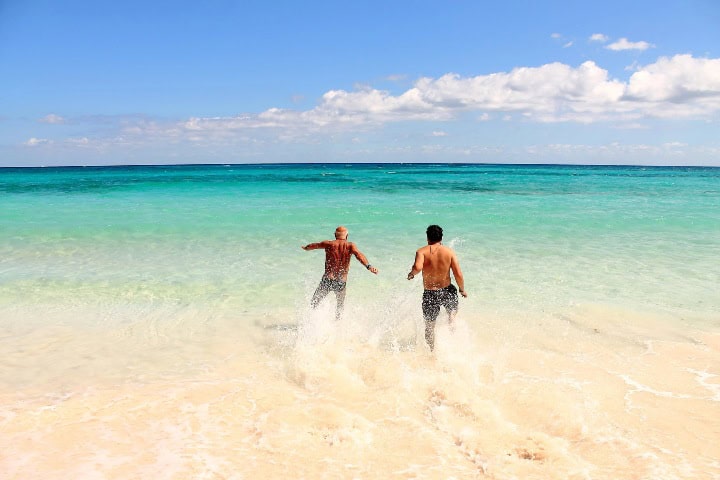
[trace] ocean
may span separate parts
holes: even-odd
[[[0,169],[0,478],[317,479],[718,479],[720,468],[720,168],[441,164],[282,164]],[[405,279],[429,224],[444,228],[443,243],[457,251],[468,294],[452,327],[441,313],[434,353],[423,344],[422,279]],[[353,258],[343,319],[335,321],[332,294],[314,311],[308,302],[323,273],[323,251],[302,251],[301,245],[331,238],[340,224],[380,273],[374,276]]]

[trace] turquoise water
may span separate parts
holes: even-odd
[[[297,478],[692,479],[719,477],[720,327],[720,168],[701,168],[474,165],[249,165],[0,169],[0,432],[0,478]],[[445,229],[444,243],[457,251],[468,294],[452,327],[442,315],[432,356],[422,343],[421,280],[406,280],[416,249],[425,244],[425,228],[437,222]],[[323,252],[302,250],[299,246],[329,238],[338,224],[349,228],[349,237],[381,272],[375,277],[353,259],[344,317],[336,323],[332,295],[314,312],[307,304],[322,274]]]
[[[402,279],[415,249],[424,243],[424,228],[431,223],[440,224],[459,253],[467,271],[468,285],[485,304],[528,309],[583,300],[630,304],[705,316],[717,312],[720,244],[720,168],[688,168],[461,165],[236,165],[208,166],[0,169],[0,267],[3,277],[2,300],[12,302],[31,291],[39,298],[84,294],[117,296],[139,291],[158,299],[183,300],[246,293],[250,304],[265,305],[272,294],[276,305],[291,305],[305,292],[297,285],[307,276],[319,276],[317,262],[296,248],[301,244],[330,237],[335,225],[346,224],[358,245],[384,273],[378,282],[386,289]]]

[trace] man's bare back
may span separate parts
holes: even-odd
[[[411,281],[418,273],[422,272],[424,288],[422,303],[423,314],[425,321],[425,339],[432,351],[434,347],[434,335],[435,323],[442,306],[447,310],[449,316],[448,320],[451,326],[458,309],[458,290],[452,284],[450,275],[451,271],[457,282],[460,295],[467,297],[464,287],[464,279],[455,251],[441,244],[443,232],[441,227],[437,225],[430,225],[426,231],[428,243],[416,251],[415,260],[407,277]]]
[[[346,281],[350,266],[351,255],[353,255],[365,266],[373,273],[377,274],[378,270],[369,264],[366,257],[362,254],[354,243],[347,241],[348,232],[346,228],[341,226],[336,229],[335,236],[336,240],[327,240],[316,243],[312,243],[302,247],[305,251],[323,248],[325,251],[325,277],[332,279]]]
[[[347,281],[347,277],[350,266],[351,255],[356,255],[361,254],[354,243],[343,240],[336,239],[331,241],[330,240],[319,242],[319,248],[325,249],[325,275],[327,278]],[[304,250],[310,250],[314,244],[309,244]],[[364,261],[357,258],[366,265],[367,260]]]
[[[429,290],[435,290],[447,287],[451,282],[450,271],[452,270],[457,279],[460,268],[455,253],[449,248],[439,243],[423,246],[417,250],[414,267],[422,271],[423,279],[424,289]],[[458,281],[461,291],[464,291],[464,285]],[[459,275],[462,281],[461,272]]]
[[[408,276],[409,281],[418,273],[422,271],[423,277],[424,290],[436,290],[445,288],[451,284],[450,272],[452,272],[458,284],[459,290],[463,297],[467,297],[464,287],[464,278],[456,255],[454,251],[438,242],[422,247],[417,250],[414,264]]]
[[[343,309],[345,296],[345,285],[350,267],[351,256],[354,255],[371,273],[378,274],[378,269],[370,264],[365,256],[359,250],[355,244],[347,241],[348,231],[345,227],[341,226],[335,230],[335,240],[327,240],[302,246],[303,250],[313,250],[321,248],[325,250],[325,272],[311,301],[311,305],[314,309],[330,291],[335,291],[337,300],[336,309],[336,318],[340,318]]]

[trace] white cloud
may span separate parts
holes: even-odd
[[[90,144],[90,140],[86,137],[81,137],[79,138],[69,138],[64,141],[69,145],[83,147],[91,145]]]
[[[37,138],[33,137],[24,142],[24,145],[30,147],[34,147],[38,146],[52,143],[52,141],[47,139],[41,138]]]
[[[600,68],[593,62],[586,62],[576,68],[560,63],[547,64],[540,67],[523,67],[515,69],[508,73],[501,73],[465,78],[451,73],[437,79],[420,79],[416,84],[417,96],[427,104],[433,105],[445,113],[467,110],[478,110],[489,112],[519,113],[530,119],[545,121],[569,119],[585,114],[588,118],[604,110],[604,105],[615,102],[622,97],[624,90],[623,83],[608,78],[608,72]]]
[[[56,124],[62,124],[66,123],[66,122],[65,118],[55,114],[49,114],[39,120],[41,123]]]
[[[430,134],[434,137],[444,137],[448,135],[447,132],[441,131],[434,131]]]
[[[639,63],[636,61],[633,62],[633,63],[625,67],[624,68],[625,71],[637,71],[639,68]]]
[[[631,76],[626,89],[626,98],[652,105],[662,104],[662,108],[655,110],[659,117],[678,115],[684,113],[687,117],[697,113],[718,113],[720,109],[720,59],[711,59],[695,58],[687,54],[670,57],[662,57],[655,63],[641,68]]]
[[[552,33],[551,36],[551,38],[555,39],[559,39],[562,38],[562,34],[558,33]]]
[[[567,42],[567,43],[563,45],[563,48],[568,48],[573,45],[574,42],[572,41],[571,41]]]
[[[643,51],[655,46],[645,41],[633,42],[629,42],[626,38],[622,38],[617,41],[613,43],[606,46],[605,48],[611,50],[615,51],[632,50],[639,50]]]
[[[217,145],[260,144],[277,141],[315,143],[320,138],[348,131],[355,135],[390,122],[413,121],[449,121],[468,114],[477,121],[486,121],[492,118],[505,121],[564,122],[590,123],[609,120],[620,128],[638,128],[646,118],[713,119],[720,115],[720,59],[696,58],[690,55],[659,58],[655,63],[637,67],[627,80],[611,78],[608,71],[589,60],[576,67],[557,62],[534,67],[520,67],[510,71],[467,77],[449,73],[437,78],[420,78],[408,90],[396,95],[384,90],[365,87],[350,91],[332,90],[326,92],[314,109],[304,110],[271,108],[262,112],[228,117],[194,117],[178,122],[160,122],[140,117],[122,119],[118,136],[124,145],[135,145],[150,141]],[[33,147],[48,141],[35,138],[25,144]],[[83,146],[82,137],[69,142]]]
[[[684,148],[688,146],[688,144],[683,142],[669,142],[662,144],[662,147],[669,149]]]
[[[597,42],[606,43],[609,39],[609,37],[601,33],[594,33],[596,34],[592,34],[589,38],[590,41]]]
[[[610,78],[608,72],[589,60],[575,68],[557,62],[537,67],[521,67],[508,72],[470,77],[448,74],[438,78],[420,78],[411,89],[398,96],[392,96],[387,92],[371,89],[349,92],[339,90],[328,92],[319,106],[312,110],[294,114],[298,118],[302,116],[319,124],[346,124],[403,120],[445,120],[465,111],[517,113],[530,120],[591,122],[601,120],[632,120],[647,117],[705,117],[720,113],[720,59],[695,58],[690,55],[677,55],[670,58],[660,58],[656,63],[638,67],[627,82]]]

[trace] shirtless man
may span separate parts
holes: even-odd
[[[374,274],[378,274],[378,269],[370,264],[367,259],[359,250],[355,244],[347,241],[349,231],[343,226],[339,226],[335,231],[335,240],[328,240],[300,247],[305,251],[323,248],[325,252],[325,272],[311,300],[311,306],[315,309],[330,291],[336,292],[336,319],[340,318],[343,310],[346,292],[346,283],[350,265],[351,255],[355,256],[366,268]]]
[[[411,281],[417,273],[422,271],[424,288],[422,307],[425,324],[425,339],[432,352],[434,348],[434,337],[435,323],[440,311],[440,307],[444,306],[448,312],[451,326],[458,309],[458,291],[451,282],[450,273],[451,269],[459,288],[459,292],[463,297],[467,297],[464,287],[464,278],[455,252],[449,248],[442,245],[443,229],[437,225],[430,225],[426,231],[428,245],[417,250],[414,263],[407,277]]]

